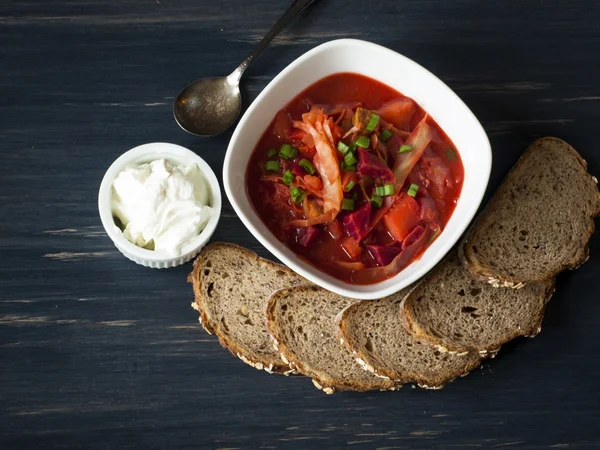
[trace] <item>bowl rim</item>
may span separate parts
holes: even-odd
[[[460,239],[461,235],[467,230],[483,199],[489,182],[492,164],[492,153],[489,138],[483,127],[472,111],[456,93],[439,78],[419,64],[411,59],[393,50],[371,42],[355,39],[337,39],[319,45],[306,52],[293,61],[271,80],[246,111],[236,127],[228,146],[223,165],[223,183],[226,194],[239,218],[255,238],[276,257],[295,272],[312,282],[334,293],[353,298],[371,300],[391,295],[412,284],[424,276],[447,255]],[[329,281],[325,277],[333,278],[321,269],[309,263],[315,270],[311,272],[292,260],[276,246],[271,244],[265,235],[271,232],[262,221],[252,206],[253,211],[265,230],[259,230],[245,213],[232,189],[232,184],[229,174],[232,155],[240,135],[250,117],[272,89],[299,66],[319,53],[338,46],[359,48],[363,51],[374,50],[388,54],[390,58],[400,59],[405,64],[414,66],[418,70],[426,72],[445,88],[455,101],[470,118],[483,139],[484,148],[480,148],[483,163],[476,169],[484,176],[480,192],[470,193],[470,203],[476,205],[462,215],[456,231],[451,235],[443,235],[446,240],[436,254],[427,257],[428,261],[419,270],[394,284],[384,287],[376,288],[380,284],[393,279],[397,275],[387,280],[369,285],[355,285],[348,283],[341,286]],[[246,193],[244,199],[250,203]],[[293,93],[296,95],[305,87]],[[371,288],[367,290],[356,290],[362,288]],[[378,81],[376,76],[370,77]]]
[[[206,244],[214,232],[220,219],[222,204],[222,200],[219,182],[214,172],[205,160],[194,152],[180,145],[163,142],[154,142],[140,145],[128,150],[116,159],[107,170],[100,185],[98,196],[98,207],[101,221],[106,232],[118,249],[128,257],[153,262],[172,262],[180,260],[184,256],[192,253]],[[181,248],[179,252],[173,255],[142,248],[128,241],[115,223],[113,218],[111,205],[112,195],[112,184],[114,180],[127,166],[146,163],[163,158],[179,164],[197,164],[210,189],[210,205],[213,209],[211,216],[204,228],[193,240]]]

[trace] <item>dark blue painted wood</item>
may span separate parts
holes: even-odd
[[[322,395],[306,379],[269,376],[237,362],[201,329],[190,306],[192,291],[185,281],[190,266],[159,272],[140,267],[122,258],[102,231],[96,208],[97,187],[106,169],[119,154],[138,144],[155,141],[175,142],[197,151],[219,174],[230,133],[211,139],[198,139],[182,132],[171,117],[171,103],[179,89],[194,78],[229,73],[288,5],[283,1],[130,0],[119,2],[29,0],[0,3],[0,398],[0,448],[311,448],[338,447],[447,449],[452,447],[587,448],[600,446],[600,394],[596,386],[600,373],[597,345],[600,325],[600,240],[593,237],[590,261],[579,270],[561,276],[540,337],[508,344],[496,359],[485,363],[484,368],[438,392],[406,388],[397,393]],[[598,147],[600,8],[598,1],[531,0],[523,2],[414,0],[394,1],[321,0],[287,29],[248,71],[244,87],[248,104],[286,64],[317,44],[339,37],[362,38],[386,45],[422,63],[453,87],[482,121],[492,141],[495,160],[490,189],[494,188],[528,143],[538,136],[555,135],[571,142],[588,160],[591,173],[600,174],[600,151]],[[214,239],[238,242],[268,256],[246,230],[225,201],[223,218]]]

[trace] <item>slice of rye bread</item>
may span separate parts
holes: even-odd
[[[596,179],[586,172],[587,164],[574,148],[558,138],[548,137],[536,140],[524,153],[507,176],[489,203],[469,231],[459,247],[460,258],[472,273],[497,287],[518,287],[525,283],[549,279],[565,269],[578,267],[588,259],[588,242],[595,228],[594,217],[600,213],[600,196]]]
[[[207,332],[216,334],[222,346],[251,366],[272,373],[293,373],[287,365],[282,362],[278,352],[274,351],[267,332],[265,314],[265,309],[270,296],[281,288],[310,283],[283,266],[259,257],[254,252],[233,244],[225,243],[213,243],[204,248],[195,261],[193,270],[188,279],[193,285],[195,300],[192,306],[200,312],[200,322]]]
[[[432,344],[418,339],[405,329],[401,302],[409,291],[403,290],[396,294],[379,300],[364,300],[349,306],[338,315],[338,324],[343,342],[352,352],[358,362],[367,370],[400,383],[416,382],[421,387],[432,389],[440,388],[457,377],[466,375],[480,364],[482,358],[478,352],[473,351],[458,355],[441,352]]]
[[[362,369],[348,349],[340,343],[336,321],[336,314],[357,300],[342,297],[315,286],[303,287],[288,288],[277,292],[271,297],[267,310],[268,330],[273,339],[275,347],[281,354],[282,358],[301,373],[312,378],[316,387],[329,394],[337,390],[354,390],[358,391],[381,390],[393,390],[397,387],[394,382],[382,378]]]
[[[484,354],[496,352],[501,345],[519,336],[535,336],[540,330],[546,304],[554,290],[554,279],[529,284],[519,289],[503,288],[496,288],[484,282],[475,280],[459,260],[454,250],[451,255],[444,260],[430,272],[404,300],[402,305],[406,320],[407,329],[419,339],[423,339],[438,346],[441,350],[455,353],[474,350]]]

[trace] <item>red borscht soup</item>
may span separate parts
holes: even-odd
[[[353,284],[372,284],[392,277],[421,256],[424,251],[441,233],[453,212],[462,188],[464,169],[457,149],[432,118],[411,99],[375,80],[354,73],[339,73],[324,78],[307,88],[278,113],[257,144],[247,168],[246,187],[250,200],[261,219],[274,235],[300,257],[332,276]]]

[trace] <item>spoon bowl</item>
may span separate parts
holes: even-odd
[[[233,81],[228,77],[213,77],[198,80],[185,87],[178,96],[174,105],[174,115],[175,119],[182,129],[196,135],[203,136],[214,136],[227,130],[235,121],[241,112],[242,102],[238,79]]]
[[[182,129],[192,134],[200,136],[213,136],[224,132],[235,122],[241,111],[242,103],[239,85],[242,74],[253,61],[282,30],[289,21],[315,0],[296,0],[256,46],[248,57],[228,77],[217,77],[200,79],[190,84],[181,91],[174,104],[174,116],[176,121]]]

